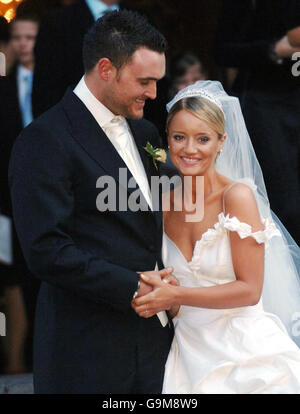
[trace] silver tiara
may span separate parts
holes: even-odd
[[[178,92],[175,96],[166,106],[167,111],[168,113],[175,103],[184,98],[189,97],[195,97],[199,96],[207,99],[219,107],[222,111],[224,114],[222,107],[221,102],[216,98],[212,95],[202,88],[200,88],[198,82],[196,82],[196,83],[185,88]]]

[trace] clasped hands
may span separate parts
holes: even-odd
[[[131,305],[132,307],[138,315],[145,318],[149,318],[161,311],[168,310],[172,317],[179,311],[179,305],[176,304],[176,290],[179,285],[178,280],[172,274],[174,268],[170,267],[169,268],[163,269],[159,271],[137,272],[140,276],[140,288],[137,296],[132,300]]]

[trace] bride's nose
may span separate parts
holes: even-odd
[[[186,154],[194,154],[198,152],[197,144],[196,140],[192,138],[188,138],[185,142],[185,145],[184,150]]]

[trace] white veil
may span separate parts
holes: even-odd
[[[253,189],[262,220],[273,221],[281,236],[272,237],[268,242],[268,247],[265,252],[265,271],[262,298],[264,310],[278,316],[285,326],[291,338],[300,346],[300,249],[276,215],[271,211],[266,189],[261,168],[254,151],[244,120],[238,98],[229,96],[224,90],[220,82],[214,81],[200,81],[180,91],[167,106],[168,111],[177,101],[189,96],[201,96],[215,103],[223,110],[225,117],[225,125],[227,138],[223,145],[221,154],[218,158],[216,164],[216,170],[221,174],[235,181],[243,182]]]

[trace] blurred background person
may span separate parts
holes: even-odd
[[[102,16],[105,12],[118,9],[119,0],[81,0],[63,7],[57,8],[49,12],[42,21],[37,39],[35,50],[35,67],[33,87],[34,116],[38,116],[57,103],[63,96],[69,86],[77,84],[83,75],[84,71],[82,61],[82,48],[84,36],[95,21]]]
[[[11,45],[16,57],[16,64],[7,77],[1,79],[0,88],[0,159],[1,177],[0,186],[1,200],[0,209],[3,214],[12,218],[12,210],[8,184],[8,167],[10,155],[15,140],[21,131],[25,127],[33,120],[31,96],[34,65],[34,57],[33,50],[39,26],[37,15],[18,15],[10,24],[11,36]],[[5,312],[7,319],[7,343],[5,372],[10,374],[31,371],[32,365],[32,344],[34,311],[39,282],[29,273],[13,226],[13,264],[9,266],[1,264],[1,277],[0,282],[4,291]]]
[[[170,84],[169,99],[172,99],[178,91],[194,83],[199,80],[207,80],[207,72],[205,69],[203,64],[198,56],[194,53],[190,51],[183,51],[173,57],[170,64],[170,71],[169,75],[170,79]]]
[[[262,168],[266,186],[273,211],[277,214],[299,245],[300,241],[300,216],[298,212],[300,201],[300,184],[299,169],[300,147],[300,107],[299,103],[300,89],[300,77],[293,76],[292,67],[295,62],[290,58],[297,49],[291,46],[287,37],[287,33],[300,24],[300,2],[293,0],[246,0],[239,2],[232,0],[222,0],[222,8],[216,33],[214,51],[216,62],[226,68],[236,68],[237,72],[230,93],[237,95],[240,99],[247,127],[258,159]]]

